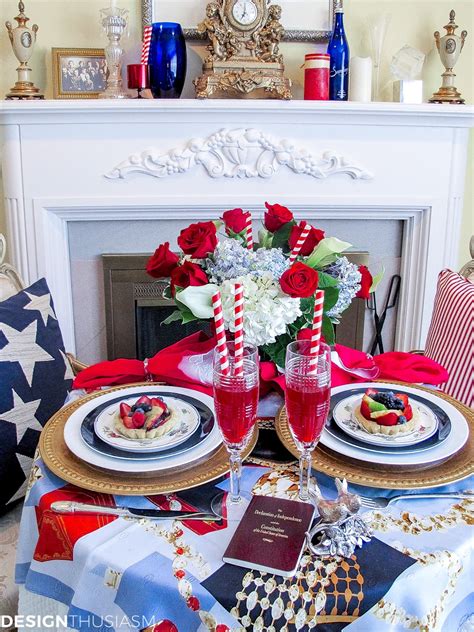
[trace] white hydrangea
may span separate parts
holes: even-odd
[[[224,281],[220,286],[221,295],[225,325],[231,332],[235,332],[234,321],[234,302],[233,287],[235,282],[242,282],[244,293],[244,336],[246,342],[259,346],[274,343],[277,336],[285,333],[287,325],[292,323],[301,315],[300,304],[300,299],[290,297],[282,292],[279,283],[268,273],[258,277],[247,275]]]

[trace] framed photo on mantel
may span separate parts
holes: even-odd
[[[282,8],[282,17],[281,21],[285,29],[284,41],[305,42],[323,42],[328,41],[332,30],[333,14],[335,0],[272,0],[272,4],[279,4]],[[208,0],[142,0],[142,20],[143,26],[160,21],[169,21],[178,22],[183,26],[185,37],[189,39],[205,39],[196,29],[197,25],[203,21]]]

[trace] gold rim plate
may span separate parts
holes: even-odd
[[[389,466],[380,464],[366,463],[339,454],[319,444],[313,453],[312,464],[314,469],[333,477],[345,478],[352,483],[378,488],[399,489],[420,489],[446,485],[466,478],[474,473],[474,463],[472,457],[474,453],[474,412],[451,397],[441,392],[436,392],[437,396],[453,405],[465,418],[469,426],[469,438],[461,450],[449,459],[427,466]],[[299,453],[289,429],[285,407],[277,414],[275,426],[279,438],[288,451],[298,458]],[[409,387],[433,393],[432,389],[410,384]],[[392,381],[394,383],[407,386],[407,383]]]
[[[101,396],[104,392],[98,392],[84,397],[70,404],[56,413],[45,426],[40,437],[39,450],[45,465],[56,475],[68,482],[84,489],[100,493],[138,496],[170,493],[192,488],[214,480],[229,472],[229,454],[222,443],[215,451],[199,460],[175,470],[140,474],[130,473],[124,474],[118,471],[111,471],[92,466],[76,457],[68,448],[64,440],[64,427],[71,414],[86,402]],[[258,423],[247,446],[242,455],[245,459],[256,445],[258,434]],[[107,393],[138,386],[150,387],[151,382],[141,383],[110,388]]]

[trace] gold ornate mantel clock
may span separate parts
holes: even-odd
[[[279,51],[279,46],[284,30],[280,22],[282,8],[268,0],[215,0],[206,5],[206,19],[197,28],[202,33],[206,33],[210,42],[208,47],[209,53],[203,64],[203,74],[194,81],[197,98],[268,98],[291,99],[291,81],[284,76],[283,58]]]

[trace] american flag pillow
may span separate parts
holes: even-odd
[[[61,334],[50,293],[45,280],[41,279],[25,290],[0,302],[0,516],[13,503],[25,495],[26,483],[42,428],[51,416],[62,407],[71,384],[72,373],[65,352]]]
[[[453,271],[446,269],[441,272],[439,276],[432,318],[426,342],[425,354],[439,363],[446,368],[450,376],[447,382],[440,386],[441,389],[467,406],[474,407],[474,284]]]

